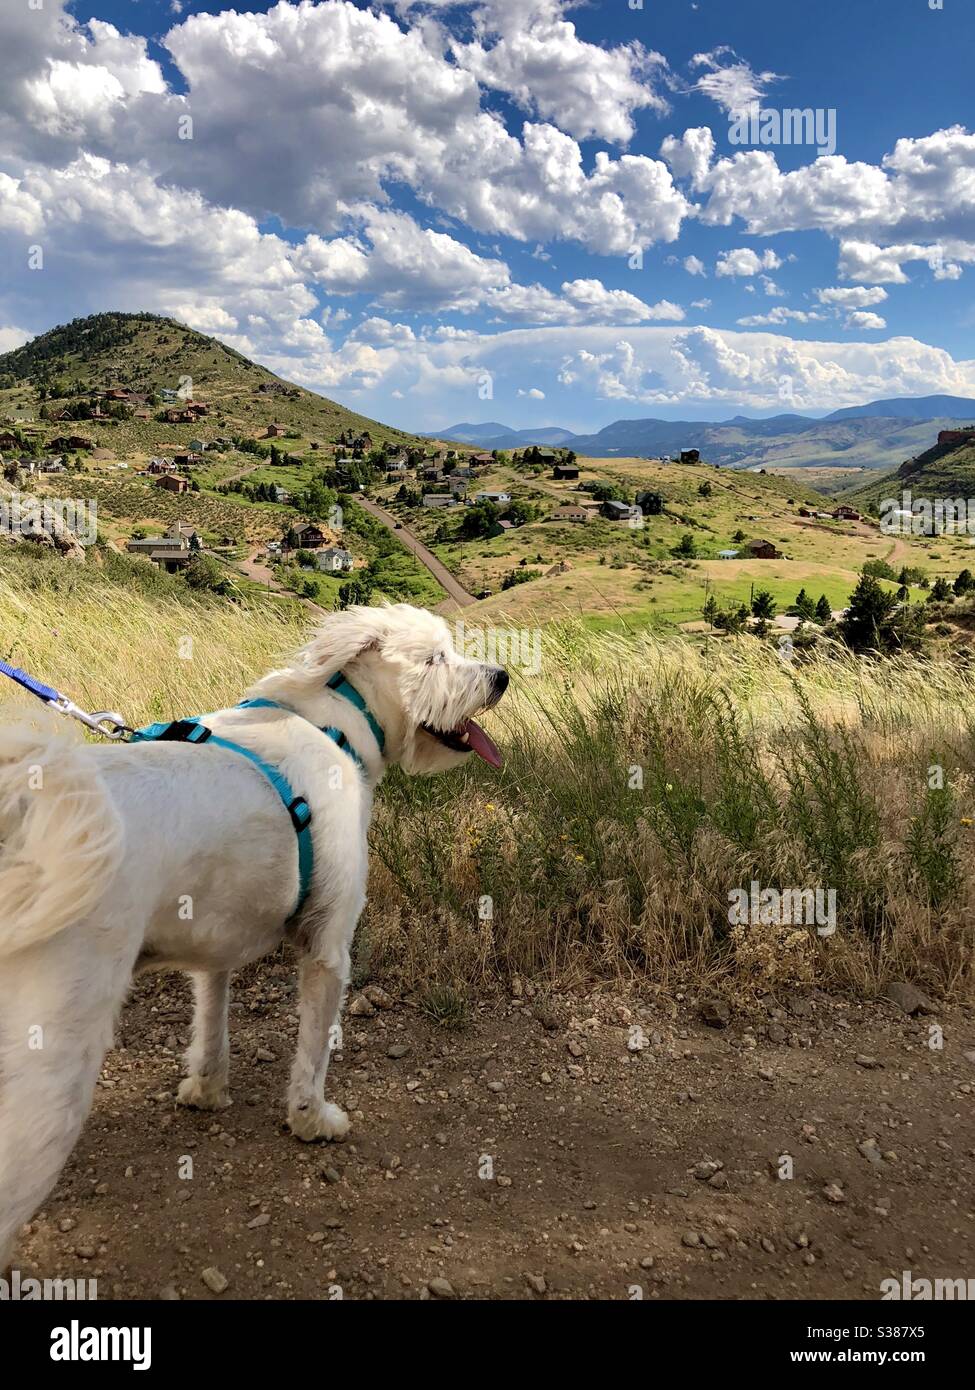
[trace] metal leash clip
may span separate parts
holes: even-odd
[[[102,711],[87,713],[63,695],[51,702],[58,710],[78,720],[95,733],[112,740],[124,740],[134,731],[125,722],[121,714],[114,711]]]

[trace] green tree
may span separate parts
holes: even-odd
[[[760,590],[752,597],[751,610],[752,616],[764,621],[769,620],[775,616],[777,605],[771,593],[766,590]]]
[[[968,568],[963,568],[955,579],[953,587],[956,595],[963,596],[971,591],[975,586],[975,579]]]
[[[683,558],[694,558],[697,554],[695,541],[692,533],[685,533],[681,538],[679,543],[673,550],[673,555]]]
[[[832,611],[830,603],[825,594],[822,594],[817,603],[815,611],[815,615],[816,621],[822,624],[830,622],[832,617]]]
[[[811,620],[815,615],[815,605],[803,586],[796,597],[794,607],[795,613],[803,620]]]

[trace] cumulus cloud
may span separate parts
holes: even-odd
[[[744,247],[720,253],[714,270],[718,277],[749,277],[757,275],[761,270],[775,270],[781,266],[782,262],[773,250],[767,249],[760,255],[750,248]]]
[[[696,276],[706,276],[707,272],[704,262],[694,255],[689,255],[684,259],[683,264],[684,269],[690,274]]]
[[[865,310],[856,310],[848,314],[845,326],[849,329],[879,330],[886,328],[886,320],[881,316],[871,311]]]
[[[887,291],[880,286],[870,288],[862,287],[831,287],[817,289],[815,293],[820,303],[831,306],[836,306],[851,309],[863,309],[884,302],[887,298]]]

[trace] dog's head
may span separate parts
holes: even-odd
[[[509,677],[504,668],[469,659],[455,651],[449,625],[436,614],[403,603],[381,607],[353,607],[329,616],[299,655],[300,676],[323,689],[330,678],[341,671],[361,694],[385,733],[387,758],[412,774],[431,774],[462,765],[473,752],[496,768],[501,765],[501,753],[473,716],[494,706],[507,688]]]

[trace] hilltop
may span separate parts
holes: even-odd
[[[258,434],[273,422],[315,441],[335,442],[343,432],[369,433],[374,441],[401,445],[416,442],[416,436],[368,418],[279,377],[213,337],[199,333],[172,319],[146,313],[108,313],[82,318],[54,328],[0,358],[0,420],[40,423],[40,394],[51,408],[65,409],[88,400],[94,392],[117,388],[148,396],[150,412],[154,417],[165,396],[178,392],[180,400],[190,398],[206,403],[213,424],[227,433]],[[80,433],[95,432],[96,443],[148,453],[167,442],[184,443],[201,431],[193,424],[175,425],[137,418],[84,422]]]

